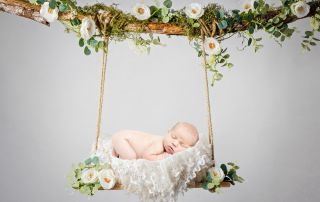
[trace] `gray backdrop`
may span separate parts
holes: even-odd
[[[70,169],[72,163],[77,163],[87,157],[95,136],[98,101],[101,58],[101,53],[85,57],[74,33],[68,34],[64,33],[64,27],[58,22],[52,24],[50,28],[26,19],[0,12],[0,94],[0,156],[1,160],[0,175],[0,201],[9,202],[28,201],[32,202],[53,201],[89,201],[87,197],[71,190],[66,184],[66,175]],[[320,101],[319,58],[319,46],[313,48],[312,52],[304,53],[300,47],[301,34],[296,34],[280,48],[268,35],[259,32],[264,38],[263,42],[265,47],[256,54],[251,48],[241,52],[237,49],[241,47],[241,40],[235,37],[222,43],[222,47],[228,47],[235,67],[231,70],[224,70],[224,79],[211,89],[216,158],[218,163],[234,161],[240,164],[239,174],[247,181],[225,190],[219,195],[202,190],[191,190],[179,198],[179,201],[248,201],[252,202],[287,201],[295,202],[320,200],[319,171],[320,167],[319,156],[320,109],[317,105]],[[196,125],[201,132],[206,133],[206,113],[201,62],[185,37],[176,37],[168,38],[163,35],[162,40],[168,46],[152,48],[151,55],[139,56],[129,49],[126,42],[110,44],[110,48],[102,125],[102,131],[112,133],[121,129],[137,129],[161,135],[177,121],[188,121]],[[90,201],[139,201],[136,196],[127,194],[123,191],[103,191],[92,197]],[[309,20],[305,19],[292,24],[302,31],[309,27]],[[239,8],[240,1],[225,1],[219,0],[228,8]],[[120,8],[129,10],[135,2],[131,1],[112,1],[121,3]],[[181,8],[192,1],[175,1],[174,8]],[[80,1],[80,6],[90,1]],[[204,5],[210,1],[201,1]]]

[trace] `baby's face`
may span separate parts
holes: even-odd
[[[164,138],[164,147],[166,152],[172,154],[182,151],[186,149],[195,145],[198,140],[198,134],[193,132],[186,128],[182,126],[178,128],[173,130],[170,130],[166,136]]]

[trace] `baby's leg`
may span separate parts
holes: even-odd
[[[119,156],[119,158],[123,159],[127,159],[129,160],[133,159],[137,159],[137,155],[135,151],[130,144],[126,136],[128,134],[121,132],[117,133],[112,137],[112,142],[113,148],[115,151]]]

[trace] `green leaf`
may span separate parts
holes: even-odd
[[[63,3],[62,2],[59,6],[59,10],[62,12],[66,11],[67,7],[67,5]]]
[[[161,12],[162,16],[166,16],[169,12],[169,9],[167,7],[163,7],[161,10]]]
[[[208,183],[203,183],[202,186],[203,189],[208,190]]]
[[[73,18],[75,19],[71,19],[70,22],[72,26],[76,26],[81,24],[81,21],[77,18]]]
[[[228,68],[232,68],[234,65],[231,63],[227,63],[227,66]]]
[[[254,1],[254,8],[256,9],[259,5],[260,4],[256,1]]]
[[[282,42],[285,40],[285,36],[283,34],[280,39]]]
[[[96,156],[92,158],[92,163],[96,165],[99,164],[99,158]]]
[[[172,1],[170,0],[165,0],[163,3],[164,6],[168,8],[171,8],[172,6]]]
[[[252,38],[249,38],[248,42],[248,46],[250,46],[252,42]]]
[[[98,46],[98,41],[96,40],[92,37],[86,42],[91,46],[94,47]]]
[[[89,158],[87,159],[83,162],[87,165],[88,165],[92,162],[91,159],[92,158]],[[86,46],[86,48],[87,48],[87,47]]]
[[[164,16],[166,17],[163,17],[162,22],[167,23],[171,20],[170,19],[168,16]]]
[[[276,31],[272,34],[277,38],[281,36],[281,33],[278,31]]]
[[[224,29],[228,27],[228,22],[226,20],[222,20],[219,24],[221,23],[221,29]]]
[[[47,0],[38,0],[36,1],[38,4],[42,4],[40,5],[45,4],[43,3]]]
[[[222,79],[223,75],[220,73],[215,73],[214,75],[214,79],[218,81]]]
[[[90,49],[86,46],[84,50],[85,55],[90,55],[91,53]]]
[[[49,2],[49,6],[51,9],[55,9],[56,7],[56,0],[52,0]]]
[[[220,186],[220,179],[217,175],[217,177],[214,177],[213,180],[213,184],[218,186],[219,184]]]
[[[225,10],[221,9],[220,8],[219,13],[220,18],[223,18],[224,16],[224,11]]]
[[[311,41],[310,44],[310,45],[315,46],[316,46],[316,43]]]
[[[84,39],[82,38],[80,38],[79,42],[79,46],[82,47],[84,46]]]
[[[211,182],[212,181],[212,177],[210,173],[207,173],[206,180],[206,181]]]
[[[272,19],[273,23],[276,24],[280,22],[280,18],[278,17],[276,17]]]
[[[213,189],[215,185],[214,183],[208,183],[207,185],[207,189]]]
[[[313,36],[313,32],[311,31],[305,31],[305,34],[308,36]]]
[[[227,54],[222,57],[226,59],[227,59],[231,56],[228,54]]]
[[[195,28],[200,27],[200,24],[199,23],[195,23],[191,26]]]
[[[250,26],[248,30],[250,34],[253,34],[254,32],[254,27],[252,26]]]
[[[273,26],[266,28],[268,32],[273,32],[275,29],[275,27]]]
[[[227,166],[225,164],[221,164],[220,167],[223,171],[226,176],[228,172]]]

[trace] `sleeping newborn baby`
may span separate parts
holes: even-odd
[[[184,150],[195,145],[199,139],[199,135],[197,130],[192,124],[185,122],[178,122],[171,128],[165,136],[160,136],[151,134],[144,132],[132,130],[122,130],[116,133],[112,137],[112,155],[121,159],[126,159],[130,160],[135,159],[160,160],[170,156],[176,153]]]

